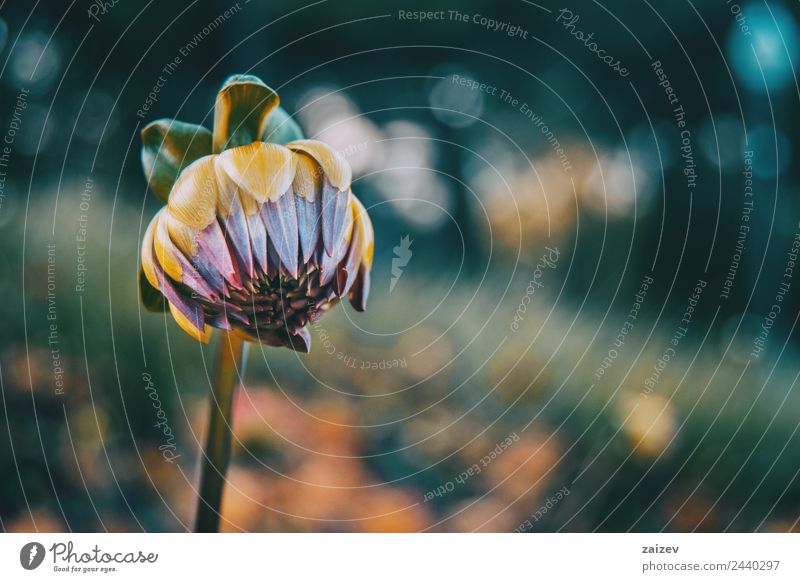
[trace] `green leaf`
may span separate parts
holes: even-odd
[[[211,153],[212,143],[212,133],[205,127],[169,119],[159,119],[147,125],[141,132],[143,144],[141,155],[143,168],[150,187],[159,198],[166,202],[172,187],[182,169],[201,157]]]
[[[267,123],[261,138],[264,141],[283,145],[290,142],[304,139],[303,133],[300,127],[293,118],[281,107],[276,107],[267,120]]]
[[[217,96],[215,106],[213,144],[215,154],[230,148],[249,144],[258,140],[263,133],[269,115],[279,104],[278,94],[257,77],[250,75],[234,75],[226,81]]]
[[[168,309],[167,302],[161,292],[154,288],[147,279],[141,266],[139,272],[139,282],[140,298],[143,305],[147,311],[154,312],[164,312]]]

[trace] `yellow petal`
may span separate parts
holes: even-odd
[[[295,160],[288,149],[280,145],[261,142],[256,142],[251,144],[227,150],[218,156],[215,161],[217,172],[220,176],[224,188],[229,192],[233,186],[225,181],[225,176],[242,191],[260,203],[279,198],[290,188],[295,171]]]
[[[210,155],[199,159],[186,168],[181,174],[170,192],[168,206],[171,215],[196,231],[201,231],[210,224],[215,218],[219,190],[214,161],[217,156]]]
[[[180,327],[184,331],[196,340],[206,344],[208,343],[213,329],[208,324],[204,325],[204,329],[202,333],[177,309],[174,305],[170,303],[170,311],[173,317]]]
[[[167,228],[167,215],[162,210],[158,212],[159,218],[154,237],[155,258],[166,274],[174,280],[179,282],[182,281],[182,268],[176,254],[176,250],[170,238]]]
[[[361,229],[361,240],[363,245],[362,250],[363,262],[369,269],[372,265],[374,250],[374,231],[369,217],[364,207],[357,197],[352,195],[351,202],[355,219]]]
[[[313,202],[321,192],[322,184],[322,168],[309,155],[302,153],[294,153],[293,155],[296,159],[296,166],[294,178],[292,184],[292,188],[295,193],[311,202]]]
[[[170,238],[176,247],[191,261],[197,254],[196,235],[196,231],[174,217],[169,213],[165,220],[168,233]]]
[[[142,243],[141,250],[141,262],[144,273],[148,281],[153,288],[158,289],[158,282],[155,273],[155,267],[153,263],[153,247],[154,235],[161,212],[160,210],[151,220],[145,232]]]
[[[345,219],[346,225],[343,230],[343,235],[346,241],[351,242],[355,229],[359,227],[354,212],[349,212],[351,213],[346,213]]]
[[[301,140],[287,143],[286,147],[296,151],[305,152],[314,158],[324,170],[326,176],[333,186],[341,190],[347,190],[350,186],[352,179],[352,171],[347,161],[340,153],[330,146],[322,142],[314,140]]]

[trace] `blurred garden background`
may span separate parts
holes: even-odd
[[[111,2],[0,2],[0,224],[0,526],[5,531],[184,531],[192,525],[213,347],[196,344],[166,316],[144,312],[137,299],[138,250],[144,228],[160,204],[142,177],[139,132],[147,122],[165,117],[211,126],[215,92],[231,73],[253,73],[273,87],[308,135],[340,149],[354,168],[354,189],[374,221],[377,248],[367,313],[340,306],[313,328],[310,355],[252,345],[234,412],[235,451],[223,504],[224,531],[792,531],[800,519],[800,401],[797,321],[800,283],[794,270],[800,213],[799,9],[790,0],[548,2],[468,0],[448,3],[339,1]]]

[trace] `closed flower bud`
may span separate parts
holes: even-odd
[[[307,327],[345,296],[360,311],[366,307],[373,250],[373,228],[364,208],[351,191],[351,170],[343,156],[322,142],[303,139],[296,124],[278,105],[277,95],[254,76],[235,76],[228,80],[217,97],[213,134],[202,127],[169,120],[154,121],[143,130],[143,165],[153,191],[166,201],[147,227],[142,244],[140,285],[143,303],[150,309],[168,308],[181,328],[199,341],[207,342],[213,327],[233,331],[248,340],[308,352],[311,338]]]

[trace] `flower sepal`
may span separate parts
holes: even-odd
[[[141,132],[142,145],[141,158],[145,176],[151,189],[160,200],[166,202],[173,185],[182,170],[200,157],[210,154],[212,147],[212,133],[203,126],[170,119],[159,119],[148,124]]]
[[[282,107],[278,106],[274,110],[268,117],[266,126],[261,136],[262,141],[284,145],[290,142],[303,140],[304,136],[302,130],[293,117],[288,114]]]
[[[233,75],[226,80],[216,97],[214,116],[213,144],[215,153],[259,141],[267,126],[267,121],[271,114],[278,106],[280,101],[277,93],[257,77],[250,75]]]

